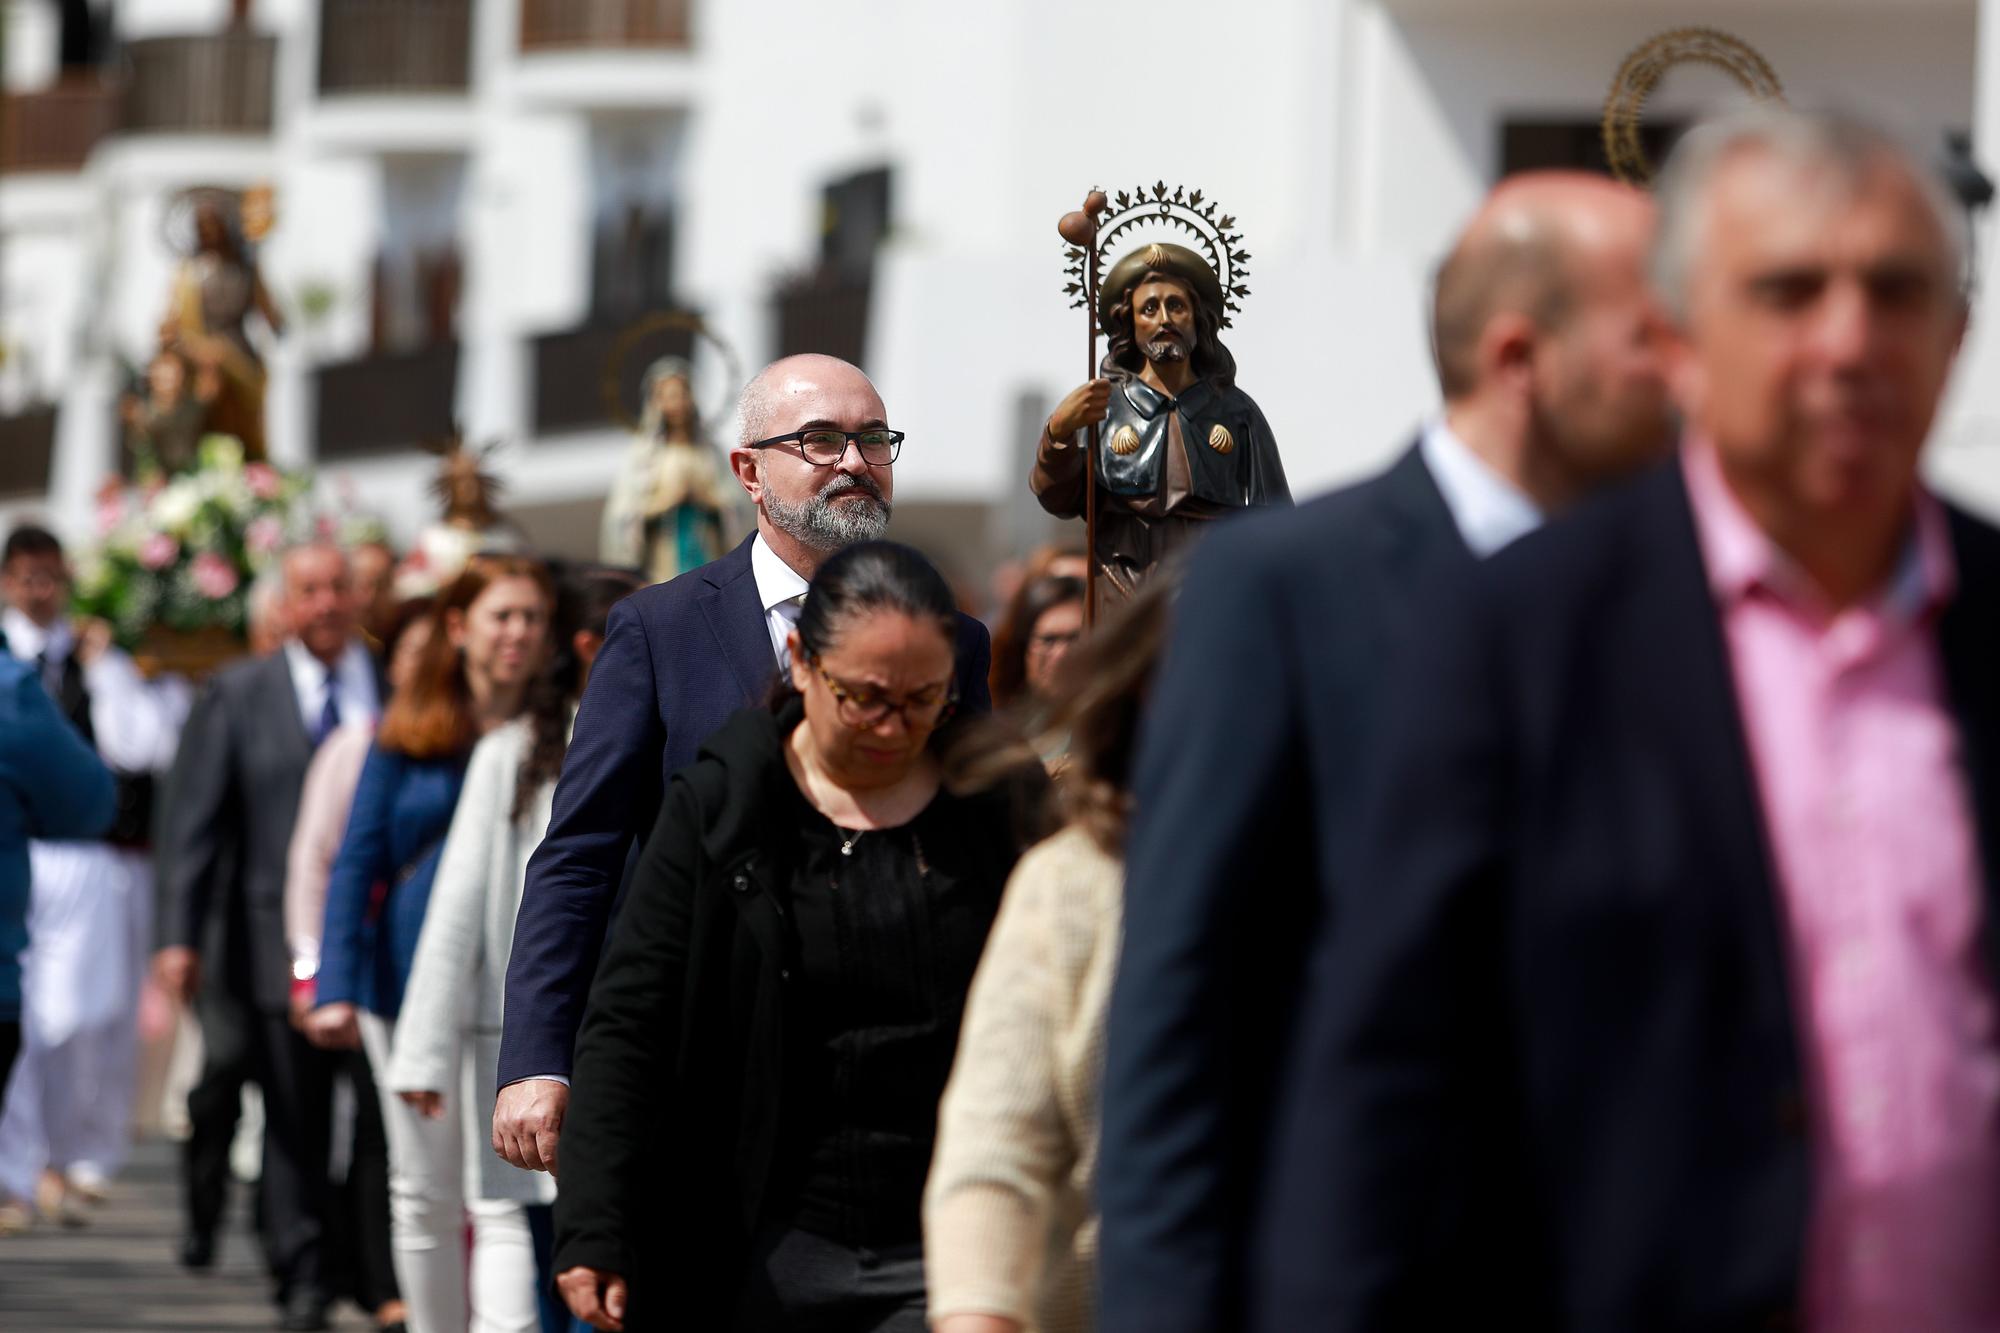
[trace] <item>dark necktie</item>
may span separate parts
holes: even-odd
[[[94,744],[94,728],[91,716],[91,701],[80,664],[73,653],[67,654],[58,661],[51,661],[45,649],[36,659],[38,672],[49,695],[86,741]]]
[[[341,719],[338,701],[338,685],[336,669],[328,668],[326,679],[325,700],[313,739],[315,747],[324,742],[340,724]]]

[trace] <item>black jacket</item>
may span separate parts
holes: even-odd
[[[1260,1176],[1266,1168],[1278,1070],[1322,896],[1347,879],[1360,796],[1372,772],[1367,757],[1384,696],[1394,682],[1419,583],[1468,571],[1473,560],[1415,446],[1381,476],[1291,510],[1264,511],[1223,524],[1196,552],[1176,612],[1177,625],[1147,712],[1128,865],[1124,943],[1110,1011],[1100,1166],[1102,1326],[1108,1333],[1165,1333],[1242,1327],[1241,1280]]]
[[[1389,1330],[1504,1325],[1553,1330],[1741,1329],[1792,1326],[1812,1177],[1785,932],[1720,619],[1712,599],[1679,466],[1669,464],[1510,548],[1474,572],[1475,596],[1434,616],[1438,632],[1389,722],[1354,893],[1305,1022],[1301,1113],[1283,1142],[1259,1328]],[[1986,871],[1988,967],[1996,966],[1993,902],[2000,852],[2000,532],[1955,511],[1949,523],[1961,584],[1937,631]]]
[[[573,1046],[600,947],[635,842],[644,841],[670,776],[695,760],[702,744],[739,709],[762,702],[776,678],[776,662],[752,567],[750,537],[721,559],[630,595],[612,609],[602,647],[593,663],[556,790],[548,833],[531,858],[507,971],[499,1082],[570,1072]],[[990,641],[985,625],[961,614],[956,644],[962,715],[989,712]]]
[[[797,700],[777,714],[756,708],[739,713],[709,740],[696,763],[676,774],[613,927],[578,1037],[571,1107],[562,1133],[556,1267],[591,1266],[626,1276],[633,1302],[625,1327],[726,1328],[772,1179],[785,1094],[787,990],[796,957],[786,899],[799,842],[796,828],[773,824],[772,814],[789,810],[783,742],[802,715]],[[982,794],[937,797],[953,834],[927,850],[935,893],[975,895],[989,921],[1031,826],[1044,780],[1038,770]]]

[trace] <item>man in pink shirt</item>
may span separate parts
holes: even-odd
[[[1482,568],[1465,604],[1438,613],[1439,638],[1400,700],[1337,965],[1320,979],[1296,1087],[1317,1114],[1298,1117],[1272,1227],[1325,1236],[1331,1293],[1311,1312],[1273,1292],[1265,1327],[1466,1327],[1508,1316],[1545,1329],[1789,1327],[1844,1331],[2000,1329],[2000,1047],[1995,1020],[1994,851],[2000,816],[2000,534],[1927,494],[1917,467],[1964,328],[1962,219],[1937,181],[1889,138],[1853,122],[1765,110],[1696,129],[1663,177],[1654,268],[1670,375],[1688,430],[1676,462],[1512,547]]]

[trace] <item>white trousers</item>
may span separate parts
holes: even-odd
[[[430,1120],[386,1088],[393,1025],[379,1016],[363,1012],[360,1021],[364,1047],[377,1079],[389,1150],[392,1258],[412,1333],[540,1333],[533,1242],[524,1206],[511,1200],[465,1200],[461,1109],[447,1105],[442,1117]],[[471,1217],[472,1249],[469,1266],[464,1243],[465,1220]],[[457,1090],[461,1082],[455,1069],[446,1087]]]
[[[98,843],[31,843],[30,945],[23,957],[22,1050],[0,1114],[0,1191],[30,1198],[39,1172],[48,1165],[94,1184],[108,1180],[123,1164],[129,1151],[137,1094],[139,989],[149,958],[152,923],[152,879],[148,857]]]

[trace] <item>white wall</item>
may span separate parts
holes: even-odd
[[[1276,431],[1297,492],[1310,494],[1386,459],[1435,400],[1420,318],[1427,271],[1490,182],[1506,116],[1596,116],[1612,73],[1631,47],[1663,28],[1707,22],[1746,37],[1770,59],[1796,102],[1842,101],[1904,125],[1926,150],[1973,119],[1978,6],[1968,0],[1764,0],[1672,6],[1655,0],[1243,0],[1157,0],[1140,10],[1048,0],[964,6],[925,0],[699,0],[690,52],[519,55],[517,0],[478,0],[470,96],[318,100],[309,81],[318,0],[258,0],[257,25],[284,34],[289,71],[277,136],[263,143],[162,141],[109,148],[85,178],[103,193],[105,323],[128,356],[143,355],[163,309],[171,261],[157,242],[156,212],[172,191],[197,182],[277,181],[281,224],[261,256],[281,302],[307,281],[332,282],[342,299],[325,327],[273,358],[274,444],[289,457],[303,444],[309,362],[359,354],[366,336],[369,265],[383,234],[385,155],[418,149],[464,153],[461,416],[474,437],[526,440],[529,335],[573,326],[588,308],[592,219],[606,169],[605,125],[657,127],[650,185],[677,199],[676,285],[732,343],[748,371],[771,352],[774,282],[817,256],[821,186],[861,167],[893,168],[893,231],[881,257],[867,360],[910,444],[898,469],[899,496],[918,503],[1018,500],[1023,395],[1051,400],[1082,377],[1081,314],[1067,308],[1055,222],[1093,184],[1122,189],[1157,179],[1199,188],[1237,217],[1252,255],[1249,298],[1226,340]],[[609,429],[579,440],[519,444],[502,457],[517,499],[572,499],[601,492],[622,444]],[[1955,407],[1940,448],[1940,474],[1999,495],[2000,407]],[[406,532],[427,515],[422,459],[339,468]],[[118,6],[122,36],[215,30],[227,0],[141,0]],[[1655,112],[1671,116],[1728,91],[1717,74],[1678,69],[1661,89]],[[35,297],[35,311],[80,308],[69,274],[95,267],[85,248],[37,268],[66,293]],[[2000,343],[1974,340],[1961,383],[2000,382]],[[16,242],[8,189],[0,184],[0,242]],[[0,330],[45,319],[0,306]]]

